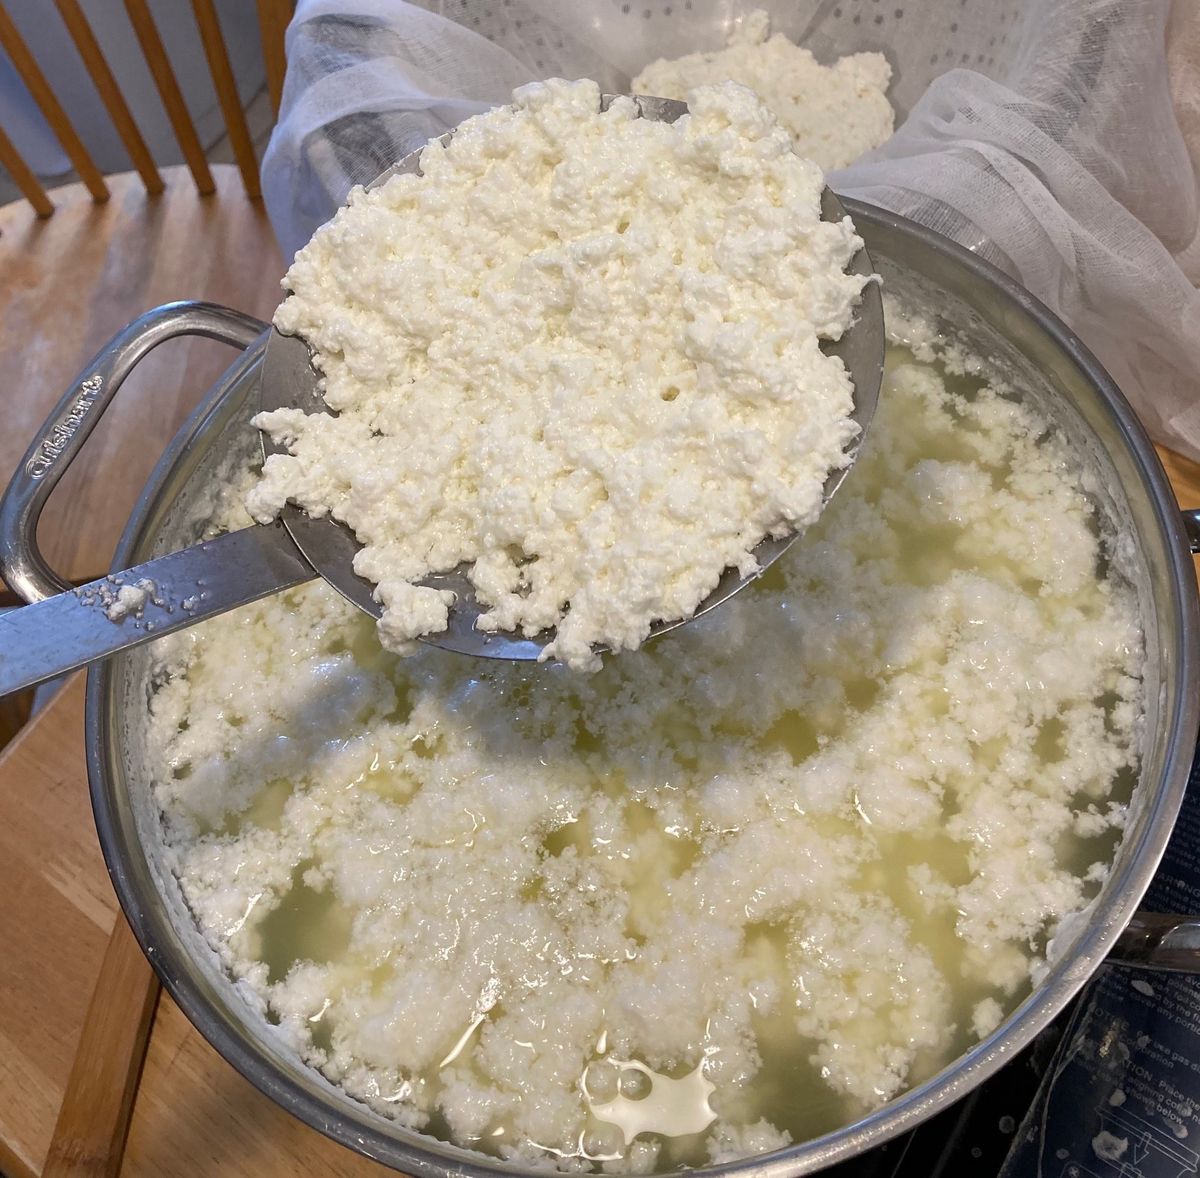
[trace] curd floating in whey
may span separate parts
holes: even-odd
[[[746,575],[758,568],[750,551],[764,538],[803,530],[820,514],[826,477],[847,463],[846,447],[855,437],[852,384],[841,361],[819,350],[849,327],[864,279],[844,272],[861,243],[849,221],[820,220],[821,170],[793,153],[788,135],[754,95],[733,83],[691,92],[690,114],[671,125],[641,118],[631,99],[618,98],[602,113],[596,83],[552,81],[517,90],[513,105],[465,122],[447,147],[432,143],[422,155],[423,175],[398,175],[371,192],[360,190],[295,259],[275,324],[310,342],[333,416],[280,409],[255,421],[292,454],[270,457],[248,503],[256,520],[270,520],[287,501],[346,522],[363,544],[354,569],[377,586],[383,645],[404,652],[415,637],[445,629],[453,595],[415,582],[467,562],[485,630],[555,635],[543,652],[576,668],[596,669],[594,646],[637,648],[655,621],[689,617],[729,566]]]
[[[173,635],[158,648],[168,680],[152,700],[157,787],[172,862],[202,932],[294,1051],[383,1116],[463,1146],[529,1165],[641,1172],[767,1152],[848,1123],[934,1073],[997,1026],[1025,995],[1058,919],[1084,905],[1108,869],[1136,766],[1142,644],[1133,592],[1101,574],[1105,531],[1078,486],[1078,464],[1035,411],[1005,393],[896,352],[891,360],[875,423],[855,470],[819,522],[758,582],[710,615],[585,677],[558,666],[487,664],[431,650],[400,660],[380,648],[372,622],[318,582]]]

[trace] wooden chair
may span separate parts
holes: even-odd
[[[55,6],[149,195],[161,194],[165,185],[78,0],[54,0]],[[216,184],[146,0],[126,0],[124,5],[199,195],[215,194]],[[101,204],[110,198],[109,188],[52,90],[45,75],[6,10],[0,4],[0,44],[48,122],[94,201]],[[191,0],[197,28],[247,196],[260,197],[257,162],[213,0]],[[274,111],[278,114],[285,68],[283,34],[293,5],[289,0],[257,0],[268,88]],[[7,170],[38,216],[51,217],[55,204],[0,127],[0,166]]]

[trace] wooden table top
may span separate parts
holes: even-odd
[[[8,396],[9,428],[0,435],[0,472],[11,469],[33,431],[73,375],[110,335],[142,310],[173,297],[211,298],[268,318],[276,302],[281,265],[260,208],[245,201],[233,169],[216,169],[220,195],[204,203],[183,177],[168,176],[168,194],[149,205],[137,186],[114,177],[111,206],[96,209],[82,192],[59,191],[55,221],[40,227],[21,205],[0,209],[0,267],[11,280],[0,296],[0,354],[22,397]],[[42,1168],[92,989],[118,909],[95,838],[87,790],[83,741],[83,677],[78,675],[0,756],[0,1061],[0,1171],[10,1178],[36,1178]],[[158,1006],[122,1169],[123,1175],[165,1177],[306,1175],[362,1178],[390,1173],[307,1128],[261,1095],[210,1048],[165,995]],[[123,522],[157,455],[198,395],[231,360],[228,351],[207,342],[168,343],[120,395],[43,526],[45,550],[57,567],[80,579],[104,571]],[[1181,503],[1200,506],[1200,466],[1166,453],[1163,458]],[[75,282],[45,281],[73,271]]]

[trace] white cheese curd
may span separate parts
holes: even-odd
[[[864,279],[843,272],[861,243],[850,223],[820,220],[821,169],[793,153],[788,136],[755,96],[733,84],[695,90],[689,115],[670,125],[639,118],[633,101],[619,98],[602,114],[595,83],[551,81],[517,90],[513,105],[463,123],[448,146],[430,145],[422,156],[423,176],[399,175],[369,193],[360,189],[295,259],[275,324],[310,341],[333,416],[281,409],[255,420],[292,453],[270,458],[247,503],[257,520],[270,520],[288,500],[348,523],[362,544],[354,570],[377,585],[383,645],[404,652],[415,637],[445,629],[453,595],[413,583],[469,561],[484,630],[557,633],[544,652],[576,668],[597,668],[596,643],[617,650],[638,647],[654,621],[689,617],[728,566],[752,573],[757,542],[810,526],[821,510],[824,483],[855,436],[852,384],[840,360],[820,352],[820,340],[839,338],[851,322]]]
[[[105,611],[107,617],[113,621],[118,621],[129,615],[138,615],[144,608],[149,592],[141,584],[152,585],[149,581],[137,585],[127,584],[121,586],[117,592],[115,598]]]
[[[882,53],[866,52],[844,56],[828,67],[818,63],[810,51],[793,43],[782,32],[769,36],[769,16],[757,8],[736,24],[726,48],[714,52],[694,53],[675,60],[660,59],[645,67],[632,83],[633,93],[683,100],[694,87],[731,80],[756,92],[790,133],[797,153],[816,162],[827,171],[843,168],[865,152],[883,144],[893,134],[894,112],[886,96],[892,70]]]
[[[998,1025],[1028,991],[1059,921],[1095,895],[1085,869],[1111,859],[1136,765],[1142,650],[1133,591],[1098,575],[1103,532],[1079,486],[1078,465],[1028,406],[894,352],[875,424],[856,469],[821,520],[759,581],[715,613],[586,677],[557,666],[484,664],[431,650],[401,660],[381,649],[370,621],[318,582],[171,636],[158,649],[170,678],[152,699],[158,801],[174,867],[201,929],[238,980],[263,999],[286,1042],[348,1092],[401,1124],[525,1164],[638,1172],[768,1152],[845,1124],[931,1075]]]
[[[140,619],[148,602],[158,605],[163,604],[153,580],[143,578],[134,583],[122,582],[119,578],[120,574],[110,574],[103,580],[78,587],[72,591],[86,605],[100,606],[109,620],[117,624],[127,617]]]

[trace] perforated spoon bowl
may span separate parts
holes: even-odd
[[[850,449],[850,463],[828,475],[822,495],[826,504],[846,477],[874,415],[881,383],[885,340],[882,305],[877,282],[866,283],[855,322],[839,341],[822,344],[822,350],[843,360],[855,388],[853,418],[860,430]],[[476,621],[484,610],[476,600],[466,564],[426,578],[419,584],[453,591],[457,598],[445,631],[425,636],[423,641],[444,649],[482,657],[524,660],[536,659],[554,634],[550,629],[530,638],[510,633],[488,633],[477,628]],[[353,573],[353,558],[361,547],[348,527],[329,517],[316,519],[290,504],[280,516],[296,544],[322,576],[352,603],[377,618],[382,610],[372,584]],[[309,413],[329,413],[321,396],[309,346],[298,336],[285,335],[272,327],[264,366],[263,409],[298,407]],[[753,551],[761,572],[745,578],[728,568],[712,592],[703,600],[691,617],[653,623],[651,636],[667,632],[713,609],[750,583],[785,552],[797,537],[793,535],[764,539]],[[686,103],[653,97],[634,96],[643,118],[670,123],[687,113]],[[397,174],[419,173],[422,148],[405,157],[366,187],[375,188]],[[837,222],[848,214],[828,187],[822,192],[822,217]],[[865,248],[861,248],[847,269],[863,277],[875,274]],[[265,440],[265,453],[286,453],[286,447],[275,447]],[[616,96],[604,95],[601,108],[606,110]],[[442,144],[452,139],[452,132],[440,137]]]
[[[189,303],[160,307],[131,324],[103,349],[66,393],[26,453],[0,502],[0,575],[29,606],[0,612],[0,695],[30,687],[100,658],[321,575],[357,607],[376,617],[382,612],[371,584],[353,573],[353,560],[359,545],[349,528],[329,518],[316,519],[289,505],[277,522],[236,531],[75,588],[50,569],[37,548],[36,527],[43,505],[128,373],[156,345],[179,335],[199,334],[244,347],[269,329],[261,383],[262,408],[296,407],[310,413],[327,412],[307,344],[235,311],[209,304]],[[883,312],[877,283],[866,283],[855,322],[838,342],[823,344],[823,350],[842,359],[855,387],[853,418],[860,428],[845,466],[829,474],[823,490],[826,504],[841,484],[858,453],[875,411],[882,377],[884,342]],[[533,637],[480,631],[475,625],[481,611],[463,566],[428,578],[421,583],[454,591],[456,599],[446,631],[425,636],[425,643],[462,654],[513,660],[536,660],[553,635],[550,630]],[[692,617],[705,614],[753,581],[729,568]],[[650,97],[634,97],[642,117],[671,123],[687,112],[685,103]],[[763,541],[753,550],[761,572],[793,543],[795,535]],[[398,173],[419,172],[422,147],[374,180],[372,188]],[[846,210],[827,188],[822,195],[823,217],[840,221]],[[852,259],[850,272],[872,278],[873,267],[864,247]],[[655,623],[652,636],[672,630],[691,618]],[[616,96],[603,96],[605,110]]]

